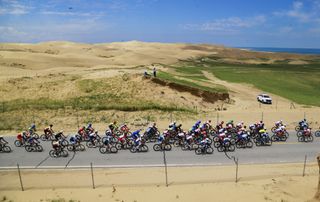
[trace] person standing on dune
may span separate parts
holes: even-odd
[[[153,71],[153,76],[156,77],[156,68],[154,66]]]

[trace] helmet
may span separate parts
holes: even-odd
[[[224,121],[221,121],[221,124],[224,124]]]
[[[0,135],[0,139],[4,138],[2,137],[4,136]]]
[[[31,128],[35,128],[36,127],[34,123],[33,125],[32,123]]]
[[[153,126],[156,126],[156,122],[155,123],[154,121]]]
[[[208,120],[208,123],[211,123],[211,120]]]
[[[90,123],[89,122],[88,127],[91,127],[92,125],[92,123]]]
[[[306,121],[306,119],[303,120]]]
[[[58,132],[62,133],[65,131],[61,130]]]
[[[53,127],[53,125],[51,124],[48,126]]]
[[[117,121],[115,120],[114,119],[113,124],[117,124]]]

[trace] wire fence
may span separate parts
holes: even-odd
[[[317,163],[307,162],[307,155],[300,163],[284,164],[263,164],[259,165],[241,164],[241,159],[228,156],[235,165],[223,166],[186,166],[180,167],[172,166],[168,166],[165,153],[163,151],[163,166],[151,167],[129,168],[103,168],[100,166],[95,166],[92,162],[88,165],[76,168],[45,169],[27,168],[21,168],[17,163],[17,169],[5,170],[0,171],[0,181],[5,183],[0,183],[0,190],[26,190],[43,189],[66,188],[90,188],[94,189],[102,187],[125,186],[125,187],[146,186],[154,185],[155,186],[165,186],[189,184],[218,183],[225,182],[232,182],[236,183],[254,180],[258,180],[271,179],[279,177],[289,177],[293,176],[297,177],[314,176],[318,176],[319,171]]]

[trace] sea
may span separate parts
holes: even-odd
[[[319,55],[320,53],[320,49],[310,48],[280,48],[262,47],[237,47],[239,48],[246,49],[254,51],[272,52],[278,52],[289,53],[306,54],[314,54]]]

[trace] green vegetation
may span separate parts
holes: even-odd
[[[118,95],[110,93],[105,93],[103,94],[98,94],[83,96],[76,98],[72,98],[65,100],[54,100],[46,98],[34,99],[20,99],[4,102],[2,102],[0,106],[1,112],[6,112],[11,111],[28,109],[39,110],[47,110],[45,109],[54,110],[63,109],[67,106],[71,106],[73,109],[88,110],[93,110],[97,111],[104,110],[135,111],[153,110],[170,111],[180,111],[193,112],[189,109],[171,105],[163,105],[156,102],[141,100],[137,99],[133,100],[127,99],[125,95]]]
[[[208,58],[198,59],[194,61],[189,60],[186,65],[179,68],[175,66],[175,70],[180,73],[191,74],[191,72],[197,74],[197,78],[200,78],[199,73],[204,70],[212,73],[220,79],[231,82],[252,84],[263,91],[273,93],[294,101],[301,104],[309,105],[320,106],[320,101],[319,97],[320,93],[320,64],[314,60],[312,64],[302,65],[292,65],[286,64],[290,61],[280,61],[276,64],[262,64],[258,65],[244,64],[228,64],[214,61],[214,59]]]
[[[226,92],[226,90],[223,86],[210,84],[211,85],[204,85],[198,82],[197,83],[193,81],[201,81],[202,83],[207,80],[204,76],[203,76],[201,72],[198,72],[202,75],[200,75],[193,77],[191,73],[187,72],[192,68],[188,67],[190,68],[184,68],[184,70],[188,70],[184,73],[186,73],[186,75],[182,75],[176,76],[176,75],[165,72],[159,72],[158,76],[159,78],[164,80],[182,85],[189,86],[202,90],[208,91],[211,92],[215,92],[222,93]],[[180,70],[178,71],[183,72],[183,70]],[[174,68],[177,70],[180,68]]]

